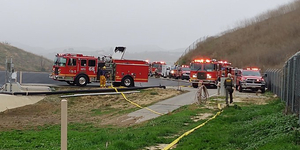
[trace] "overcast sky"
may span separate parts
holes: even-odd
[[[169,49],[186,48],[196,40],[201,37],[208,36],[212,36],[235,26],[240,21],[254,17],[268,10],[276,8],[279,6],[294,1],[292,0],[0,0],[0,41],[17,42],[31,46],[47,48],[53,48],[70,46],[74,47],[83,46],[95,48],[134,45],[156,45],[165,49]]]

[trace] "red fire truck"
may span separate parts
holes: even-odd
[[[150,65],[150,74],[149,72],[150,76],[156,75],[155,74],[156,71],[157,75],[157,76],[161,76],[162,74],[162,65],[166,65],[166,63],[161,61],[162,62],[156,61],[154,63],[153,61]]]
[[[265,91],[265,82],[261,74],[260,73],[260,69],[256,67],[250,67],[243,69],[239,69],[235,71],[236,81],[235,80],[236,90],[237,88],[239,92],[241,92],[246,89],[251,89],[252,91],[256,91],[260,90],[263,94]]]
[[[212,86],[216,87],[218,77],[226,77],[228,73],[231,73],[231,68],[232,70],[231,64],[226,61],[218,61],[214,59],[213,60],[209,59],[196,59],[192,61],[190,65],[191,70],[190,73],[190,80],[194,88],[197,88],[198,86],[199,81],[201,80],[203,84],[208,86]]]
[[[146,61],[138,60],[128,60],[122,59],[125,51],[125,47],[116,47],[115,51],[116,57],[113,56],[107,59],[104,57],[100,58],[100,57],[97,58],[93,56],[86,56],[82,54],[72,54],[68,53],[62,54],[57,54],[55,57],[52,74],[50,74],[50,78],[58,81],[62,81],[66,82],[71,85],[85,86],[87,84],[93,82],[99,82],[98,68],[105,66],[106,68],[105,72],[105,76],[108,82],[112,82],[114,86],[118,86],[122,85],[123,86],[130,87],[134,86],[134,82],[148,82],[148,77],[149,65]]]

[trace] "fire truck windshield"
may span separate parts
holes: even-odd
[[[209,71],[214,71],[215,69],[215,65],[213,64],[204,64],[204,70]]]
[[[202,64],[200,63],[195,63],[191,64],[191,70],[196,71],[203,69],[202,68]]]
[[[161,66],[161,64],[153,64],[152,66],[156,68],[160,68]]]
[[[184,67],[181,69],[184,71],[190,71],[192,69]]]
[[[60,57],[55,57],[54,61],[54,65],[63,66],[67,65],[66,64],[66,58]]]
[[[261,76],[260,72],[258,71],[242,71],[242,75],[245,76]]]

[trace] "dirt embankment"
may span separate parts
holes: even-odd
[[[129,123],[124,123],[120,120],[123,116],[129,112],[134,109],[140,109],[135,106],[131,104],[127,101],[120,95],[104,95],[102,96],[85,96],[79,97],[67,98],[68,102],[68,121],[71,123],[90,123],[100,126],[110,124],[125,126]],[[60,124],[60,116],[61,108],[60,104],[61,98],[58,97],[61,95],[53,95],[46,97],[41,101],[35,104],[13,109],[10,109],[0,113],[0,131],[3,130],[17,129],[20,130],[29,128],[33,128],[44,125],[49,125]],[[172,97],[179,94],[183,93],[183,91],[179,91],[172,89],[146,89],[148,90],[143,90],[139,93],[126,94],[126,97],[130,100],[144,107],[150,104]],[[59,90],[65,90],[64,88]]]

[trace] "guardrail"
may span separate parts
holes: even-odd
[[[267,75],[266,80],[267,87],[268,89],[279,97],[286,103],[286,113],[290,112],[299,115],[299,124],[300,122],[300,70],[300,51],[291,57],[289,59],[285,64],[282,69],[267,69],[266,72]]]

